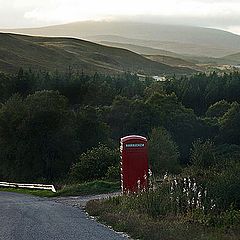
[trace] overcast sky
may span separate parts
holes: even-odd
[[[0,0],[0,28],[36,27],[77,21],[90,20],[122,20],[141,21],[158,23],[183,24],[212,27],[228,30],[240,34],[240,0]]]

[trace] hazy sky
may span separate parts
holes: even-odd
[[[213,27],[228,30],[240,34],[240,0],[0,0],[0,28],[7,28],[30,27],[43,26],[85,20],[127,20],[176,24],[183,24]]]

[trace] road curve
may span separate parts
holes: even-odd
[[[4,192],[0,192],[0,240],[122,240],[127,238],[118,234],[101,224],[88,218],[83,210],[62,204],[45,198],[41,198],[22,194]]]

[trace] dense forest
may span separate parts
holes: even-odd
[[[192,164],[191,155],[194,146],[198,140],[204,147],[209,141],[214,144],[215,150],[220,149],[216,154],[220,155],[227,154],[233,156],[240,153],[240,131],[239,127],[240,113],[240,73],[222,74],[212,73],[207,75],[202,73],[194,75],[190,77],[170,78],[163,82],[155,81],[151,78],[141,79],[136,75],[128,73],[112,76],[102,75],[97,73],[92,76],[87,75],[82,72],[74,72],[70,69],[65,73],[52,73],[40,71],[36,72],[20,69],[17,74],[11,75],[0,73],[0,99],[1,103],[0,114],[0,177],[4,180],[53,182],[68,178],[74,181],[82,181],[103,178],[118,168],[119,160],[118,154],[119,138],[129,134],[138,134],[149,137],[154,152],[154,143],[161,141],[166,147],[159,153],[163,159],[161,164],[157,163],[159,157],[156,152],[151,159],[152,168],[154,173],[173,172],[178,172],[181,168]],[[157,152],[162,148],[155,148]],[[100,160],[95,161],[96,157]]]

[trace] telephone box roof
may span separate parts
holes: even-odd
[[[147,139],[145,137],[137,135],[128,135],[130,136],[126,136],[122,138],[121,137],[121,142],[125,142],[131,140],[138,140],[147,141]]]

